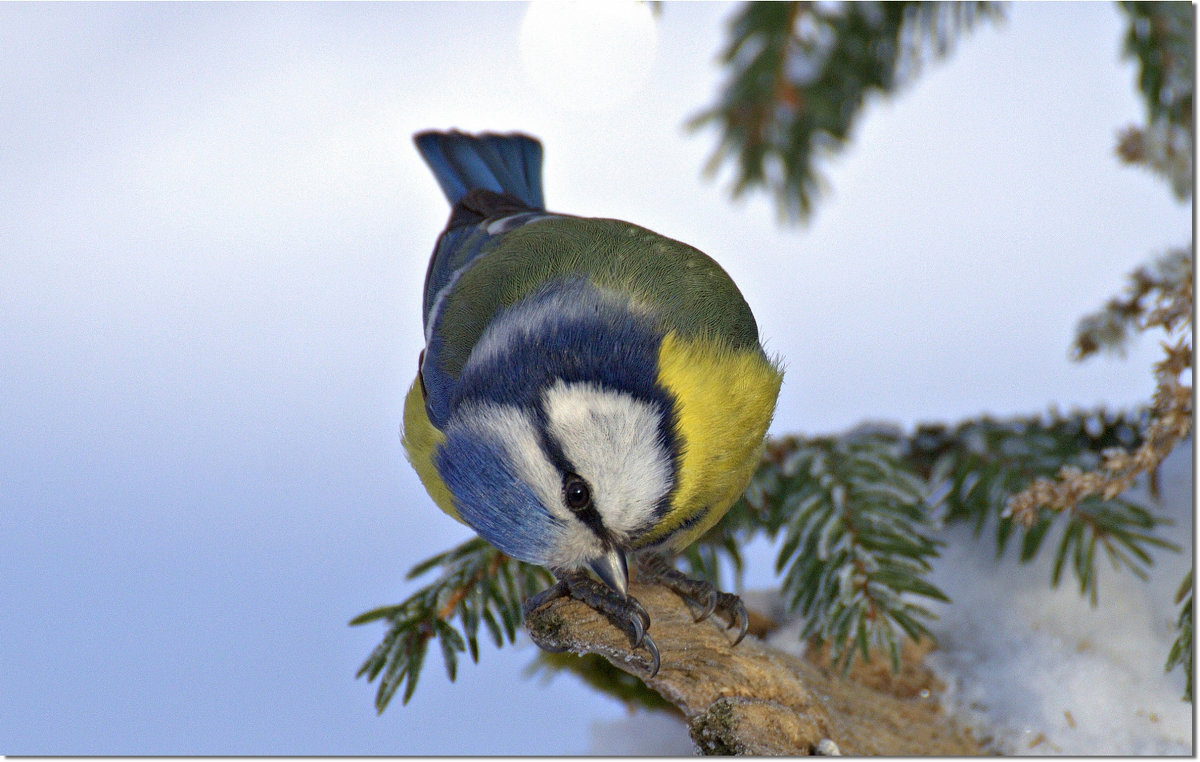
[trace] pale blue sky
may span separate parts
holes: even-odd
[[[528,131],[546,142],[545,196],[554,210],[627,219],[702,248],[727,266],[755,310],[769,348],[788,364],[774,432],[831,433],[870,418],[906,423],[1094,404],[1132,405],[1148,397],[1156,342],[1143,339],[1126,358],[1071,364],[1066,356],[1075,321],[1122,288],[1124,275],[1153,253],[1189,240],[1191,217],[1150,174],[1117,165],[1115,131],[1141,117],[1132,63],[1119,58],[1121,19],[1111,4],[1015,5],[1006,24],[982,28],[893,102],[870,104],[851,147],[828,166],[830,190],[809,227],[780,228],[768,199],[730,203],[723,184],[700,177],[716,136],[681,129],[715,95],[728,3],[663,5],[657,55],[647,85],[623,106],[596,115],[561,110],[532,87],[517,59],[522,4],[32,4],[0,3],[0,516],[6,550],[0,556],[0,751],[15,754],[170,754],[583,753],[593,720],[623,717],[624,708],[562,676],[546,686],[522,676],[533,646],[485,652],[450,685],[434,652],[412,704],[374,716],[373,686],[352,678],[382,629],[345,627],[354,614],[408,594],[403,575],[413,563],[470,535],[435,509],[404,461],[398,435],[401,403],[420,349],[420,286],[429,252],[448,209],[410,142],[411,133],[433,127]]]

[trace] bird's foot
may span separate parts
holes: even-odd
[[[695,622],[701,622],[717,611],[728,621],[727,628],[737,627],[739,632],[732,645],[736,646],[746,635],[749,624],[749,618],[744,604],[737,595],[722,592],[706,581],[689,578],[669,564],[660,554],[648,554],[638,558],[639,573],[641,581],[657,583],[673,591],[689,604],[700,609],[695,615]]]
[[[542,606],[560,597],[568,597],[580,601],[604,616],[615,626],[627,635],[632,649],[643,647],[649,652],[650,660],[647,677],[653,678],[659,670],[660,656],[656,644],[647,632],[650,625],[650,618],[644,607],[633,596],[624,596],[581,571],[558,573],[559,579],[554,585],[526,600],[522,607],[525,617]]]

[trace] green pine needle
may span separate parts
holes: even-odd
[[[1193,680],[1194,676],[1192,631],[1193,615],[1193,572],[1189,569],[1176,595],[1176,603],[1182,606],[1176,623],[1177,637],[1168,654],[1165,668],[1168,672],[1178,666],[1183,668],[1185,675],[1185,691],[1182,698],[1189,703],[1193,702]]]
[[[727,160],[735,160],[737,173],[731,190],[736,197],[751,189],[762,188],[775,196],[782,218],[807,219],[824,183],[816,167],[819,160],[844,146],[861,111],[872,96],[892,94],[910,79],[927,55],[941,56],[977,21],[1002,15],[997,3],[862,2],[846,4],[782,2],[746,4],[730,24],[729,43],[721,58],[730,75],[716,104],[689,120],[690,129],[716,123],[722,135],[706,170],[712,174]]]
[[[437,638],[448,677],[455,681],[459,654],[469,652],[473,661],[478,661],[477,633],[481,622],[486,626],[497,647],[514,642],[521,617],[521,602],[528,593],[548,586],[554,580],[547,571],[510,559],[480,539],[476,538],[416,564],[408,575],[410,579],[440,568],[441,572],[435,581],[421,588],[400,604],[373,609],[352,619],[351,626],[382,620],[390,625],[383,639],[363,663],[356,676],[379,681],[375,702],[377,712],[382,712],[403,683],[402,704],[407,704],[414,694],[430,641]]]
[[[939,547],[927,502],[925,482],[901,459],[896,441],[871,437],[800,441],[794,437],[772,443],[744,501],[783,534],[775,569],[782,574],[782,591],[789,607],[805,618],[802,636],[818,643],[829,642],[833,661],[848,670],[855,657],[869,659],[876,651],[886,654],[898,670],[898,629],[913,639],[930,636],[926,624],[933,615],[917,603],[921,599],[947,601],[945,594],[924,578]]]

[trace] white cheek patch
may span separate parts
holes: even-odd
[[[591,485],[594,503],[605,527],[617,538],[622,539],[653,520],[655,507],[671,488],[671,465],[669,455],[659,442],[660,412],[655,405],[636,399],[629,394],[608,390],[591,383],[567,383],[559,381],[543,394],[549,433],[559,444],[565,456]]]

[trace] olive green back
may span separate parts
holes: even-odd
[[[707,338],[721,341],[733,349],[757,347],[758,331],[752,313],[737,287],[716,261],[695,248],[623,221],[593,218],[551,217],[526,224],[504,235],[497,248],[478,257],[453,286],[440,314],[438,331],[444,343],[438,364],[453,377],[459,375],[474,345],[497,312],[527,297],[549,281],[572,276],[585,276],[598,286],[630,294],[636,302],[644,304],[662,323],[664,332],[673,331],[683,338]]]

